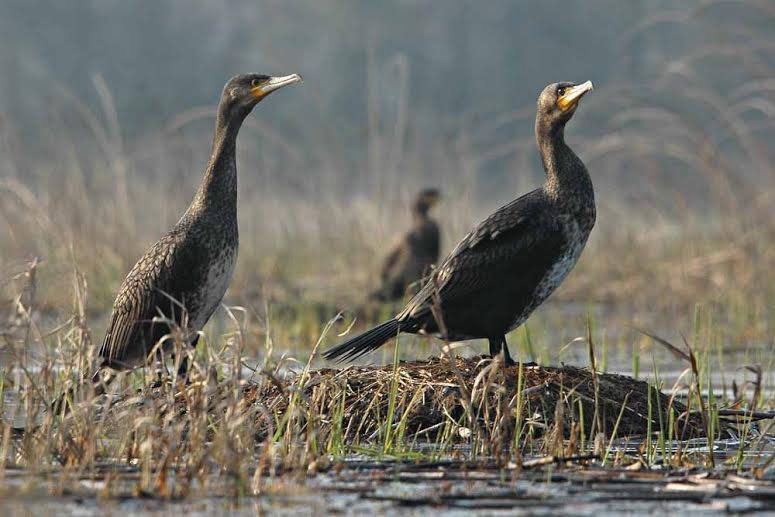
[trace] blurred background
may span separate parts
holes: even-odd
[[[271,338],[279,350],[307,350],[337,309],[356,308],[377,281],[379,266],[389,244],[410,222],[409,205],[418,188],[440,187],[445,200],[434,212],[443,229],[443,254],[474,224],[504,203],[540,185],[544,177],[532,135],[536,96],[546,83],[593,80],[596,90],[585,99],[565,134],[592,174],[598,202],[598,223],[580,263],[551,302],[537,312],[521,340],[560,344],[584,333],[590,314],[612,340],[637,347],[632,324],[671,333],[696,329],[698,319],[712,322],[708,330],[723,346],[773,345],[775,310],[775,146],[775,3],[764,0],[637,0],[433,1],[359,2],[345,0],[219,1],[212,0],[51,2],[44,0],[5,0],[0,5],[0,271],[3,313],[13,314],[20,296],[34,299],[38,316],[56,324],[78,309],[93,323],[97,342],[118,285],[139,255],[176,221],[192,197],[209,153],[215,107],[223,84],[234,73],[303,74],[304,85],[282,91],[256,108],[238,140],[241,248],[238,269],[226,302],[245,307],[259,342]]]

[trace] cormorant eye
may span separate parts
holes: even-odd
[[[251,82],[251,87],[255,87],[259,85],[262,82],[258,79],[253,79]]]
[[[557,95],[558,97],[562,97],[565,93],[566,89],[565,87],[559,87],[557,91]]]

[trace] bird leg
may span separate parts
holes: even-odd
[[[185,377],[187,380],[187,375],[189,367],[188,355],[184,354],[180,354],[182,355],[182,359],[178,368],[177,372],[178,378]]]
[[[494,358],[499,354],[503,353],[504,359],[504,364],[507,366],[512,366],[516,364],[511,357],[509,351],[505,336],[506,335],[502,335],[494,338],[489,338],[489,351],[492,358]]]
[[[102,373],[98,372],[92,379],[92,383],[95,395],[98,396],[104,394],[109,386],[116,378],[116,374],[111,371],[107,371],[107,373]]]
[[[165,361],[165,352],[163,347],[157,347],[152,361],[149,357],[147,366],[152,367],[155,375],[155,381],[149,386],[153,389],[161,387],[164,383],[164,378],[168,378],[172,377]]]
[[[181,361],[177,371],[178,378],[182,378],[187,385],[189,381],[188,377],[189,365],[189,358],[188,351],[180,351]],[[189,345],[195,351],[200,335],[197,334]]]
[[[76,398],[80,389],[90,384],[93,391],[94,397],[98,397],[106,393],[108,385],[117,377],[112,371],[104,368],[104,366],[99,366],[93,376],[83,375],[78,385],[70,387],[57,397],[49,406],[52,413],[57,414],[63,412],[68,413],[71,408],[66,407],[76,402]]]

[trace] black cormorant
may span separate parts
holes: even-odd
[[[503,351],[506,363],[512,363],[504,335],[523,323],[528,317],[560,284],[577,262],[594,224],[596,215],[593,187],[586,167],[565,142],[564,128],[574,113],[582,96],[593,89],[590,81],[582,84],[563,82],[549,85],[539,94],[535,126],[536,139],[547,178],[543,186],[503,206],[468,233],[434,271],[421,289],[394,318],[325,352],[326,359],[352,359],[376,349],[400,332],[433,334],[447,341],[487,338],[492,357]]]
[[[170,231],[148,249],[131,270],[119,289],[98,358],[98,372],[106,368],[117,370],[131,369],[144,363],[156,344],[170,334],[171,322],[185,330],[184,342],[195,347],[199,332],[219,305],[232,277],[238,249],[236,139],[243,121],[258,103],[273,91],[302,80],[297,74],[281,77],[249,74],[235,76],[226,83],[219,102],[211,155],[199,187],[189,207]],[[174,340],[167,337],[163,348],[169,350]]]
[[[429,210],[438,202],[440,195],[438,189],[424,189],[418,195],[412,206],[412,227],[397,244],[386,257],[381,272],[381,285],[379,289],[372,293],[371,298],[382,301],[392,301],[400,299],[404,296],[408,287],[421,279],[430,272],[430,267],[438,261],[440,248],[440,234],[437,222],[429,216]]]

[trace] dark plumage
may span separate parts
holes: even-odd
[[[544,185],[500,208],[466,235],[436,269],[422,288],[396,317],[327,351],[325,358],[352,359],[376,349],[400,332],[433,334],[447,341],[487,338],[493,356],[503,351],[507,362],[512,363],[504,335],[523,323],[528,317],[556,288],[575,265],[595,222],[595,205],[593,188],[587,169],[578,157],[565,143],[563,130],[577,108],[579,99],[593,87],[588,81],[581,85],[558,83],[547,86],[538,97],[535,131],[537,143],[547,176]]]
[[[438,225],[434,219],[429,216],[428,212],[438,201],[440,196],[437,189],[425,189],[420,192],[412,206],[412,213],[413,223],[411,228],[391,251],[385,259],[381,272],[381,285],[379,289],[372,293],[371,298],[382,301],[393,301],[403,297],[408,287],[428,274],[432,265],[438,261],[440,248],[440,234]]]
[[[260,101],[273,91],[302,79],[297,75],[278,77],[250,74],[233,77],[225,86],[219,103],[211,156],[200,185],[190,205],[181,218],[169,232],[147,250],[128,274],[119,290],[99,354],[99,368],[128,369],[142,364],[157,343],[171,332],[168,321],[186,330],[184,341],[195,346],[198,334],[220,303],[232,277],[238,249],[236,139],[244,119]],[[168,349],[174,340],[167,338],[164,348]]]

